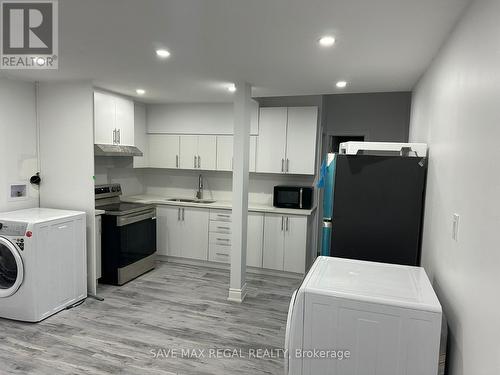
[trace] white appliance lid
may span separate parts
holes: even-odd
[[[27,209],[0,213],[0,221],[4,220],[7,221],[13,221],[29,223],[34,223],[32,224],[43,222],[61,219],[75,216],[85,214],[84,212],[63,210],[46,208],[33,208]]]
[[[372,262],[330,257],[318,257],[316,265],[311,268],[312,273],[304,287],[307,292],[335,296],[341,298],[349,299],[427,311],[441,312],[441,305],[423,268]]]

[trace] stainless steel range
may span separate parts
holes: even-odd
[[[156,206],[136,203],[120,202],[121,188],[119,184],[95,185],[95,207],[105,211],[102,222],[102,276],[99,282],[116,285],[122,285],[154,268],[156,261]]]

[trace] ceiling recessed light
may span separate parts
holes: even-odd
[[[235,84],[230,84],[227,86],[227,90],[232,93],[236,92],[236,88]]]
[[[339,81],[336,83],[336,87],[339,88],[345,88],[347,86],[347,82],[345,81]]]
[[[157,56],[161,58],[168,58],[170,56],[170,52],[168,50],[164,49],[157,49],[156,52]]]
[[[143,95],[147,92],[143,89],[137,89],[136,92],[138,95]]]
[[[330,47],[334,45],[335,43],[335,37],[331,36],[322,36],[318,41],[319,44],[324,47]]]

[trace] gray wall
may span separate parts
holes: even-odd
[[[389,93],[337,94],[323,96],[324,131],[334,135],[364,135],[366,141],[384,141],[407,142],[411,107],[411,92],[391,92]]]

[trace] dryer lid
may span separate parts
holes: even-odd
[[[24,269],[22,259],[17,248],[8,240],[6,238],[0,237],[0,298],[3,298],[11,296],[16,293],[23,281],[24,275]]]

